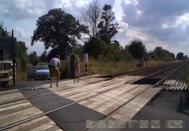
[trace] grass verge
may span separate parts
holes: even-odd
[[[97,74],[105,75],[110,74],[116,73],[129,71],[130,70],[134,70],[139,68],[139,62],[137,60],[129,61],[107,61],[91,59],[90,57],[88,64],[88,75]],[[22,81],[27,81],[27,71],[25,71],[21,69],[17,69],[16,80],[17,82]],[[145,63],[146,67],[153,67],[158,65],[170,63],[171,62],[160,61],[154,60],[150,60]],[[70,63],[68,61],[64,61],[62,64],[61,69],[60,69],[62,74],[65,76],[68,68],[66,68],[67,66],[65,65]],[[85,68],[83,63],[81,61],[81,73],[83,73],[85,72]],[[189,81],[189,76],[188,78],[188,83]]]

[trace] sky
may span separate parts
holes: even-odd
[[[174,53],[183,52],[187,55],[189,55],[189,0],[98,0],[99,4],[103,5],[106,3],[111,5],[115,13],[116,21],[119,24],[120,28],[114,39],[118,40],[123,47],[128,44],[134,39],[138,39],[142,40],[146,47],[148,51],[152,51],[155,47],[160,46]],[[57,8],[62,8],[66,12],[71,14],[78,19],[82,18],[81,17],[81,12],[86,9],[87,5],[89,4],[90,0],[0,0],[0,20],[7,29],[9,31],[14,30],[14,34],[18,41],[25,41],[29,53],[36,51],[39,56],[44,50],[43,43],[37,42],[31,48],[31,37],[36,26],[36,20],[41,16],[47,13],[50,9]]]

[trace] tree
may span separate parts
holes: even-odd
[[[108,44],[106,50],[105,57],[109,59],[109,60],[118,61],[125,58],[122,57],[124,57],[124,53],[122,49],[122,47],[119,42],[120,41],[115,40],[110,44]]]
[[[146,49],[143,43],[141,43],[143,42],[139,40],[135,40],[133,41],[132,41],[130,45],[128,47],[129,52],[131,53],[134,58],[138,59],[145,56],[146,52]]]
[[[118,48],[122,48],[120,45],[119,41],[115,40],[112,42],[112,45],[116,46]]]
[[[88,6],[86,10],[82,13],[82,18],[83,20],[89,28],[89,32],[88,34],[90,38],[96,38],[97,36],[98,27],[97,26],[100,20],[101,10],[100,6],[97,0],[93,0]]]
[[[99,56],[104,56],[106,49],[106,45],[104,41],[100,39],[97,39],[94,38],[90,39],[86,44],[85,42],[84,48],[84,52],[89,54],[89,56],[91,56],[97,59]]]
[[[184,60],[188,60],[188,56],[186,55],[184,55]]]
[[[37,28],[34,30],[32,38],[32,42],[31,44],[33,45],[35,41],[39,41],[43,42],[46,49],[47,49],[50,47],[51,47],[59,52],[56,53],[59,53],[62,58],[65,58],[65,55],[71,53],[72,47],[75,43],[76,45],[76,38],[79,39],[80,39],[81,35],[81,33],[87,33],[87,27],[83,25],[80,24],[78,20],[77,20],[70,14],[66,13],[61,9],[52,9],[46,14],[40,17],[39,18],[37,21]]]
[[[123,49],[121,50],[123,55],[122,58],[123,60],[127,60],[128,61],[133,60],[133,56],[132,55],[128,50],[127,48],[125,49]]]
[[[29,59],[29,63],[33,65],[34,66],[36,66],[37,65],[39,61],[37,55],[37,53],[35,51],[31,53],[31,55],[30,53],[28,57]]]
[[[152,59],[161,60],[166,60],[164,61],[169,60],[173,60],[175,57],[173,53],[169,52],[169,51],[164,49],[161,47],[157,47],[152,51],[154,52],[149,53],[149,55]]]
[[[77,44],[74,49],[73,53],[79,55],[77,56],[82,56],[83,53],[82,46],[83,45]]]
[[[169,60],[173,60],[175,57],[175,55],[167,50],[166,50],[161,47],[157,47],[152,51],[154,52],[149,53],[149,57],[153,58],[151,59],[160,60],[165,60],[165,61]]]
[[[42,62],[48,62],[47,50],[46,52],[46,50],[41,54],[40,59]]]
[[[123,51],[122,53],[121,48],[118,41],[117,41],[114,43],[106,45],[106,48],[105,57],[109,59],[108,60],[118,61],[122,59],[120,58],[123,58]]]
[[[17,47],[16,46],[17,50],[17,53],[16,51],[17,55],[17,67],[23,70],[26,70],[27,68],[28,59],[27,54],[27,49],[24,42],[18,41],[16,45]]]
[[[111,43],[111,39],[118,31],[118,24],[113,22],[115,20],[114,13],[112,10],[112,9],[111,5],[109,5],[105,4],[103,8],[103,11],[101,15],[101,20],[99,24],[98,25],[99,30],[98,35],[99,39],[100,38],[107,43]]]
[[[179,52],[177,55],[177,58],[180,60],[184,60],[184,53],[183,52]]]
[[[8,37],[8,33],[6,29],[1,22],[0,27],[0,38],[7,37]]]

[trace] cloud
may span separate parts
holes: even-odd
[[[33,53],[31,52],[36,51],[38,56],[42,54],[43,53],[45,49],[43,44],[44,43],[38,42],[32,46],[30,45],[26,47],[30,47],[28,49],[28,53]],[[48,49],[48,51],[49,51],[49,50]]]
[[[175,48],[177,45],[182,51],[183,49],[183,45],[185,45],[186,46],[189,41],[188,35],[189,33],[189,1],[187,0],[127,0],[123,0],[121,4],[124,13],[123,22],[127,23],[129,28],[131,27],[134,28],[138,28],[139,33],[143,33],[148,35],[148,42],[152,37],[154,40],[158,40],[161,45],[164,43],[167,47],[171,46]],[[135,35],[140,38],[141,34],[139,35],[135,34],[132,32],[131,34]],[[177,51],[173,49],[172,47],[173,51]],[[131,32],[126,32],[129,33]],[[181,43],[183,44],[178,44]]]
[[[45,8],[42,2],[35,0],[12,0],[10,1],[6,0],[2,0],[0,1],[1,9],[2,13],[4,17],[14,19],[12,20],[23,19],[29,18],[33,17],[31,18],[41,15],[43,12],[43,8]]]
[[[36,51],[38,55],[42,54],[44,50],[44,46],[43,43],[39,42],[38,41],[35,45],[34,43],[34,46],[31,46],[31,41],[30,43],[31,39],[31,35],[24,31],[25,30],[19,27],[15,27],[14,31],[14,35],[17,39],[17,41],[24,41],[26,45],[26,46],[28,49],[28,53],[33,53],[31,52]]]
[[[76,1],[76,6],[78,7],[82,7],[88,5],[89,3],[89,1],[79,0]]]
[[[17,27],[15,27],[14,31],[14,35],[17,39],[17,40],[21,41],[25,41],[29,39],[30,39],[30,35],[25,32],[24,29]]]
[[[184,13],[183,15],[177,16],[176,17],[174,21],[169,21],[162,24],[162,29],[167,29],[181,27],[182,30],[186,30],[189,25],[189,13]]]
[[[79,0],[80,4],[79,5],[78,1],[74,0],[69,1],[65,0],[10,0],[1,0],[0,3],[1,11],[3,16],[12,20],[21,20],[25,19],[36,18],[44,14],[49,10],[53,8],[60,8],[67,9],[71,7],[81,7],[85,5],[85,3],[88,3],[84,0]]]
[[[175,17],[183,14],[187,12],[189,12],[189,1],[187,0],[145,0],[138,0],[137,4],[136,4],[135,0],[130,0],[130,2],[128,5],[126,1],[122,1],[122,7],[126,15],[124,19],[126,21],[132,26],[134,26],[145,27],[150,28],[155,25],[159,27],[163,21],[170,20],[174,19]]]
[[[62,8],[62,9],[71,13],[76,16],[78,16],[78,12],[80,13],[82,9],[83,8],[84,8],[88,5],[91,0],[10,0],[1,0],[0,3],[0,10],[3,16],[7,18],[9,18],[13,20],[21,20],[31,18],[36,18],[46,13],[49,9],[56,8]],[[103,0],[105,1],[98,0],[98,2],[102,4],[102,5],[106,3],[112,5],[113,5],[115,0]]]
[[[101,1],[103,0],[99,0],[97,1],[101,2],[102,7],[104,4],[108,4],[112,6],[113,7],[116,1],[117,0],[105,0]]]

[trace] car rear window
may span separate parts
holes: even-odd
[[[48,70],[48,66],[44,65],[43,66],[39,66],[38,65],[37,70]]]

